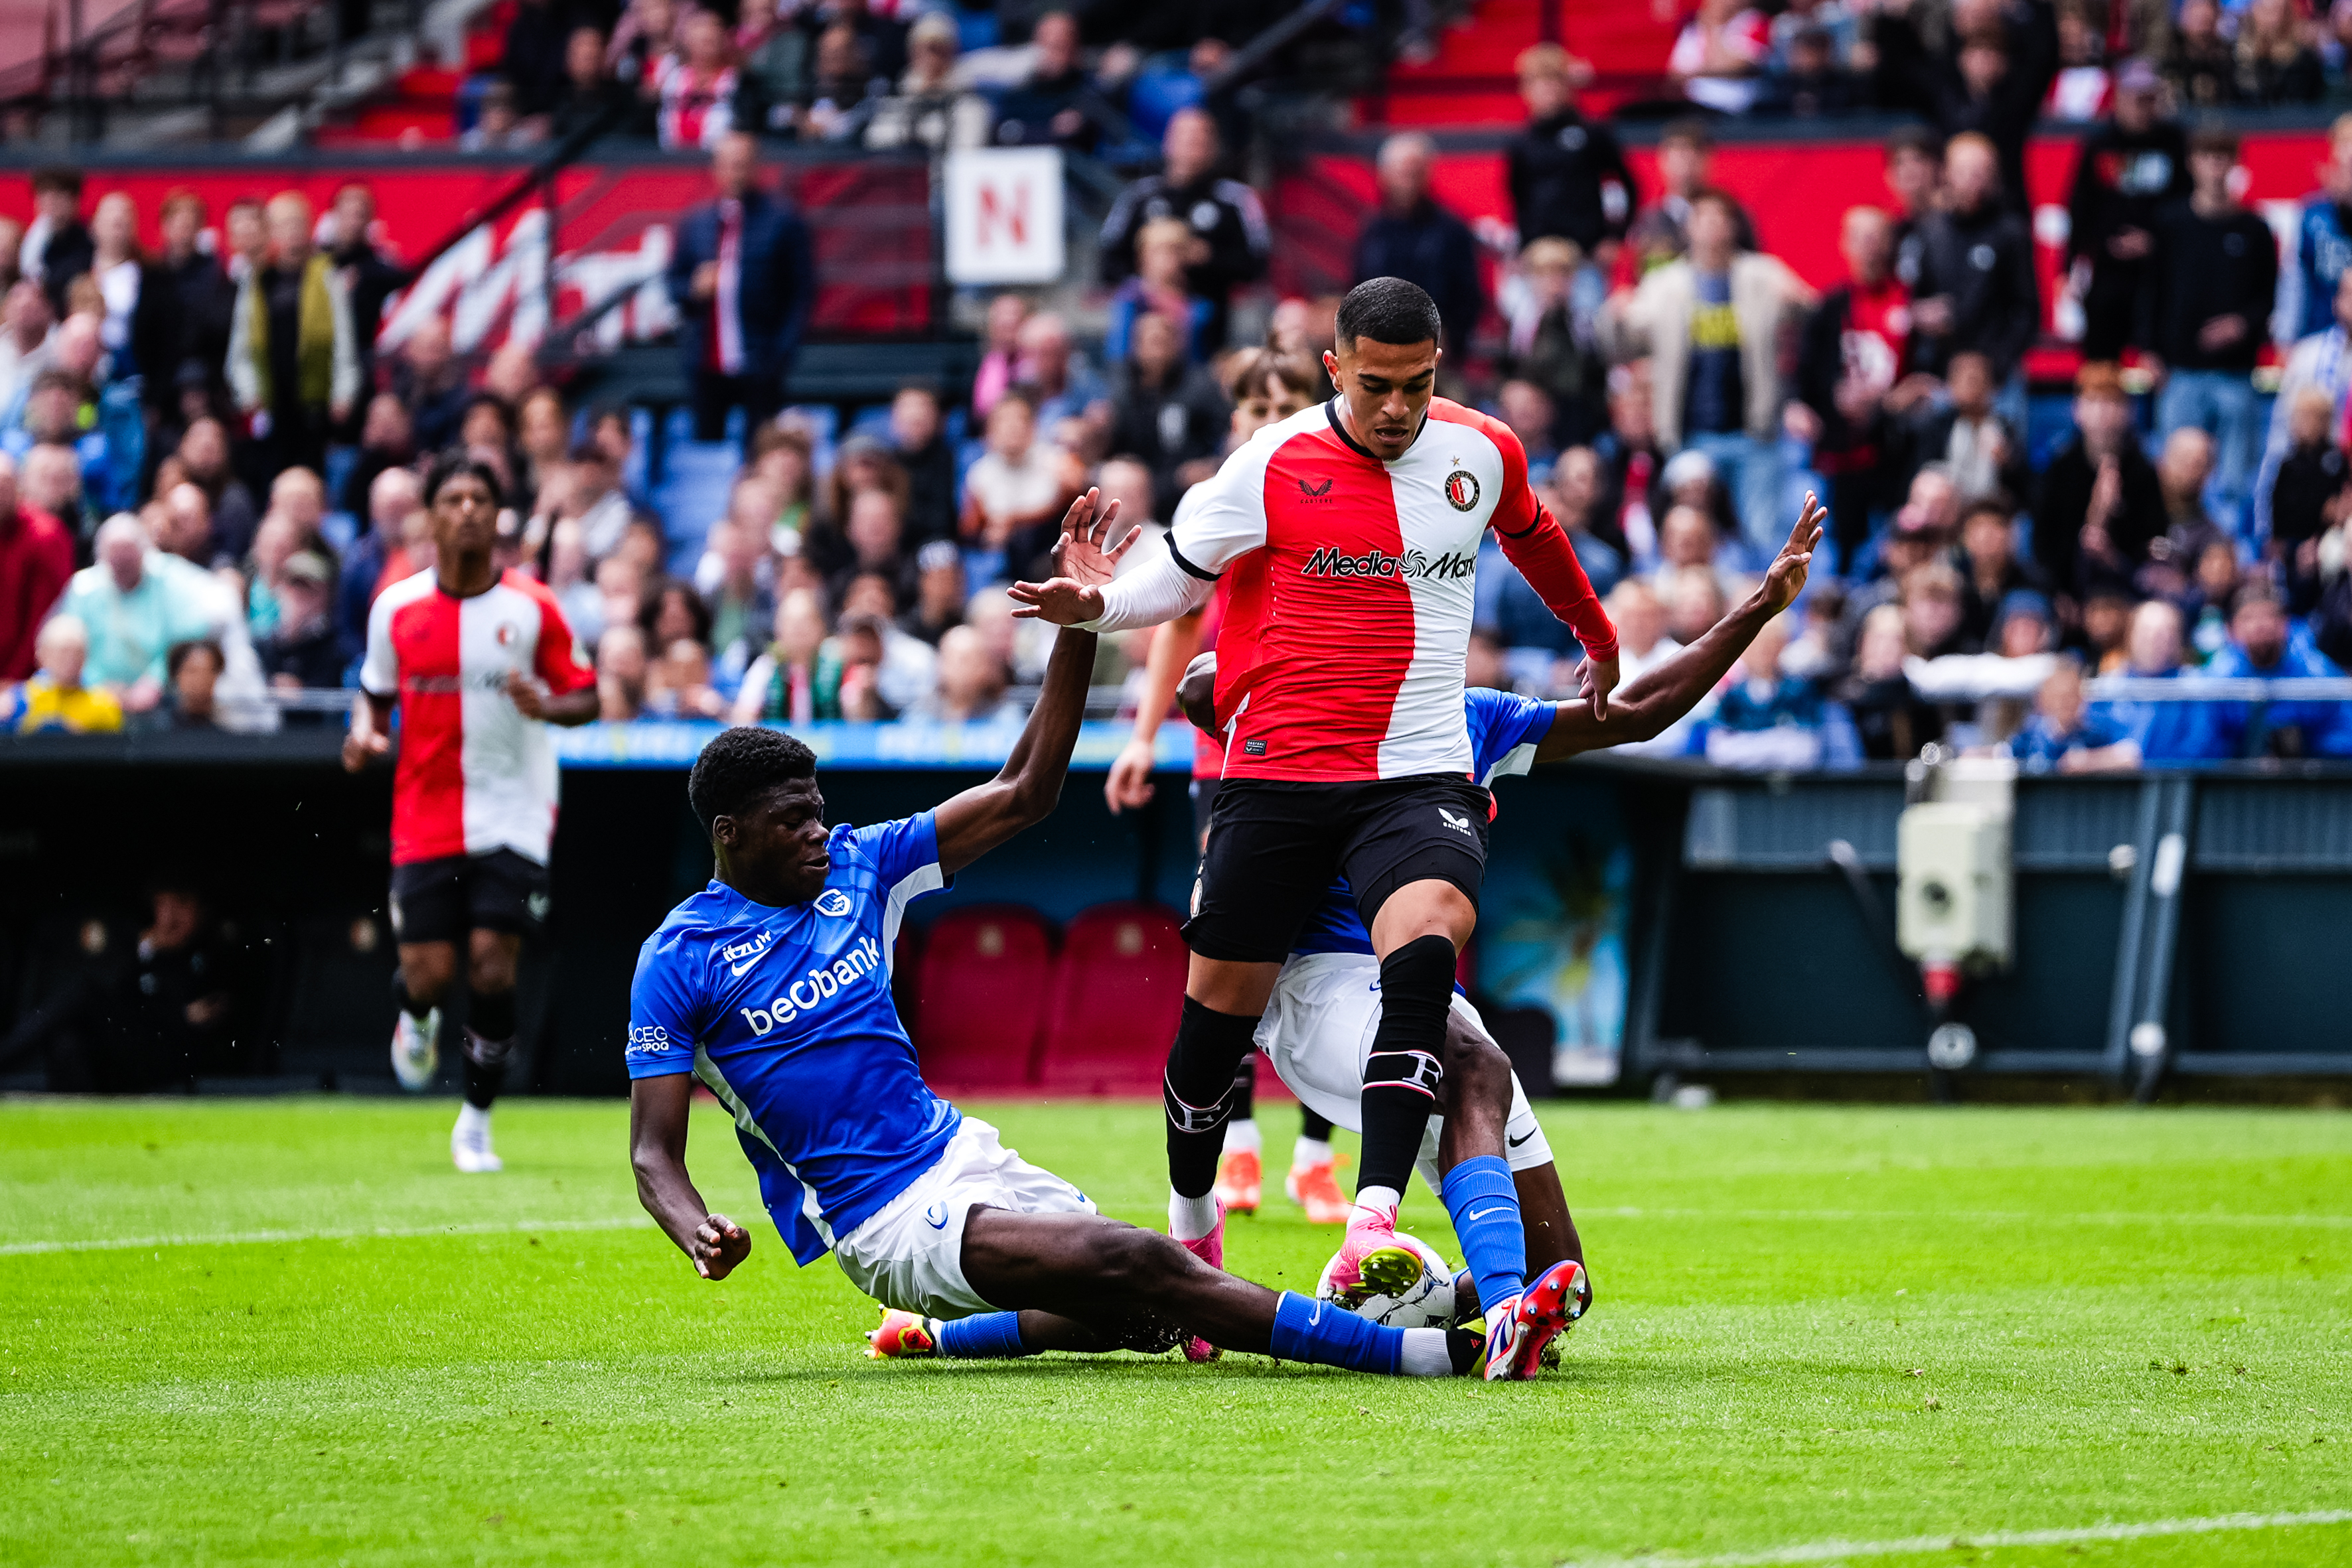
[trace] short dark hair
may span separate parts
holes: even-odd
[[[2224,124],[2210,121],[2199,125],[2189,136],[2187,143],[2189,153],[2217,153],[2235,158],[2241,151],[2241,139],[2234,130]]]
[[[31,188],[36,195],[47,191],[56,191],[79,197],[84,191],[84,177],[80,169],[68,165],[50,165],[36,169],[30,178]]]
[[[1971,502],[1961,509],[1957,522],[1962,530],[1969,521],[1980,515],[1993,516],[2006,528],[2014,524],[2013,508],[2001,498],[1994,496],[1984,496]]]
[[[1916,153],[1932,162],[1940,162],[1942,155],[1941,142],[1932,131],[1923,125],[1906,125],[1887,134],[1884,145],[1885,160],[1891,162],[1897,155],[1906,152]]]
[[[1360,338],[1389,345],[1409,345],[1427,341],[1443,345],[1443,325],[1435,302],[1426,291],[1407,279],[1381,276],[1358,284],[1344,298],[1336,316],[1336,342],[1351,347]]]
[[[814,779],[816,760],[814,752],[802,741],[779,730],[742,725],[725,730],[704,747],[688,776],[689,805],[707,833],[712,831],[717,817],[742,814],[764,792],[793,781]]]
[[[502,395],[485,390],[474,392],[466,401],[461,413],[460,427],[478,407],[488,406],[496,411],[510,440],[516,430],[516,413],[514,407]]]
[[[495,468],[488,463],[463,451],[453,451],[445,454],[434,462],[425,477],[423,494],[424,504],[430,508],[435,503],[441,489],[454,478],[469,476],[478,478],[488,486],[493,505],[504,505],[503,485]]]
[[[1706,120],[1696,116],[1684,116],[1668,120],[1662,126],[1658,138],[1659,144],[1674,141],[1684,142],[1704,152],[1712,150],[1714,142],[1711,128]]]
[[[183,641],[172,645],[166,658],[168,678],[174,681],[188,658],[199,653],[210,654],[216,673],[226,669],[225,651],[219,643],[207,637]]]

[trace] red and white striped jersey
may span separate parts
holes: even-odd
[[[1383,464],[1347,434],[1336,399],[1260,431],[1180,508],[1168,542],[1179,564],[1198,576],[1230,575],[1218,648],[1216,714],[1225,731],[1224,778],[1340,782],[1471,771],[1473,754],[1463,709],[1478,547],[1490,524],[1507,541],[1559,532],[1530,490],[1523,446],[1502,423],[1443,398],[1433,400],[1423,432],[1400,459]],[[1580,605],[1570,623],[1613,658],[1615,636],[1562,538],[1529,577],[1549,603]]]
[[[395,864],[509,849],[538,863],[546,863],[557,810],[557,766],[546,723],[524,717],[505,689],[514,673],[533,674],[555,695],[593,685],[595,675],[545,585],[509,570],[483,593],[461,599],[440,589],[436,571],[426,570],[387,587],[372,606],[361,684],[369,694],[399,703],[402,727],[394,779],[392,861]]]

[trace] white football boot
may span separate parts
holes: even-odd
[[[502,1170],[502,1162],[493,1149],[490,1134],[490,1112],[462,1103],[459,1115],[452,1132],[450,1147],[453,1162],[458,1171],[467,1174],[494,1173]]]
[[[413,1093],[429,1089],[438,1071],[437,1038],[441,1021],[440,1010],[436,1008],[430,1010],[421,1023],[404,1009],[398,1010],[390,1052],[392,1067],[401,1086]]]

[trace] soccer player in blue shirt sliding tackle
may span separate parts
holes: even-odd
[[[1417,1167],[1452,1214],[1467,1267],[1454,1284],[1455,1320],[1479,1316],[1482,1302],[1507,1302],[1526,1293],[1526,1281],[1570,1270],[1572,1321],[1591,1303],[1582,1252],[1551,1152],[1507,1059],[1457,987],[1449,1016],[1439,1111],[1424,1136]],[[1685,649],[1614,694],[1605,725],[1582,700],[1549,704],[1492,689],[1469,689],[1464,701],[1477,783],[1528,770],[1530,764],[1654,737],[1690,711],[1722,681],[1766,623],[1786,611],[1802,591],[1826,513],[1810,495],[1801,517],[1764,580],[1744,603]],[[1255,1038],[1287,1087],[1336,1124],[1361,1133],[1360,1083],[1381,1017],[1380,964],[1347,883],[1339,880],[1304,926],[1276,983]],[[1361,1261],[1362,1294],[1398,1295],[1421,1276],[1424,1264],[1420,1253],[1400,1243],[1370,1253]],[[1197,726],[1213,727],[1214,653],[1193,659],[1178,689],[1185,713]],[[926,1353],[940,1336],[936,1326],[887,1321],[874,1343],[880,1354]],[[1491,1343],[1498,1330],[1491,1317],[1487,1365],[1503,1364],[1518,1347]],[[1525,1351],[1531,1367],[1542,1355],[1539,1344]]]
[[[751,1251],[749,1230],[705,1205],[685,1166],[691,1091],[698,1079],[731,1112],[770,1214],[802,1265],[832,1249],[852,1283],[889,1308],[940,1321],[939,1350],[966,1355],[1166,1349],[1186,1335],[1228,1349],[1381,1374],[1443,1376],[1482,1371],[1482,1342],[1457,1330],[1390,1328],[1292,1292],[1276,1292],[1211,1266],[1171,1237],[1100,1217],[1083,1192],[1003,1147],[993,1126],[962,1114],[928,1089],[889,992],[888,969],[906,904],[1052,811],[1067,771],[1095,654],[1094,633],[1060,632],[1039,701],[1000,775],[927,812],[866,828],[826,827],[811,751],[777,730],[730,728],[709,743],[689,778],[689,802],[710,835],[717,873],[708,886],[677,906],[643,946],[632,989],[629,1041],[632,1159],[641,1200],[704,1279],[725,1279]],[[1092,492],[1074,507],[1060,567],[1105,576],[1134,536],[1104,549],[1116,502],[1095,522]]]

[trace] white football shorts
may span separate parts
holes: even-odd
[[[1004,1148],[995,1127],[967,1113],[937,1163],[849,1234],[835,1240],[835,1252],[845,1275],[858,1289],[886,1306],[950,1320],[999,1309],[974,1292],[961,1266],[961,1236],[970,1209],[978,1206],[1029,1214],[1096,1213],[1096,1204],[1076,1187]]]
[[[1339,1125],[1360,1134],[1362,1073],[1381,1017],[1379,962],[1369,954],[1325,953],[1293,956],[1286,963],[1255,1037],[1257,1047],[1268,1056],[1280,1078],[1302,1102]],[[1555,1157],[1515,1073],[1504,1155],[1514,1172],[1549,1164]],[[1416,1167],[1433,1191],[1438,1190],[1437,1157],[1443,1118],[1432,1115]],[[1454,1014],[1484,1034],[1483,1019],[1465,998],[1456,991],[1452,999]]]

